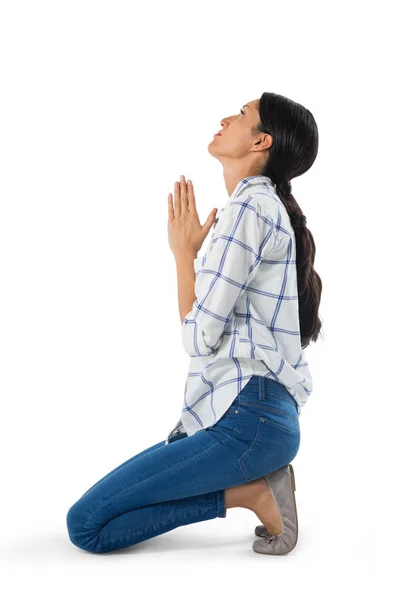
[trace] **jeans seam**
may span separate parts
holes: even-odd
[[[152,533],[164,525],[172,522],[182,517],[170,517],[170,518],[154,525],[144,528],[137,530],[133,533],[125,535],[113,540],[109,540],[109,543],[114,544],[123,541],[128,541],[134,537],[136,537],[141,534],[150,530]],[[210,512],[215,512],[215,509],[211,508],[207,508],[201,511],[198,510],[185,513],[184,518],[193,516]],[[100,527],[103,528],[104,524]]]
[[[287,412],[281,409],[275,407],[266,403],[261,404],[256,402],[247,401],[243,401],[244,406],[245,405],[252,406],[256,406],[262,408],[266,410],[270,410],[279,414],[286,417],[290,418],[296,422],[297,424],[300,420]]]
[[[290,435],[296,436],[300,435],[298,430],[292,430],[289,428],[287,428],[283,425],[277,423],[272,420],[267,418],[268,417],[263,417],[264,421],[266,421],[271,427],[275,427],[286,433]]]
[[[133,489],[136,485],[140,485],[147,481],[164,473],[168,471],[173,469],[175,467],[168,467],[162,471],[154,474],[128,488],[121,490],[104,500],[100,507],[99,507],[92,513],[88,517],[87,521],[91,523],[96,526],[98,524],[93,523],[92,519],[106,503],[124,493]],[[198,457],[202,455],[212,448],[220,443],[217,441],[209,447],[200,452],[200,453],[193,456],[186,462],[189,462]],[[112,518],[108,520],[110,520],[115,517],[110,517]]]
[[[250,480],[245,467],[242,463],[242,461],[246,454],[248,454],[253,447],[253,446],[256,442],[258,438],[259,429],[262,421],[260,420],[263,418],[260,418],[258,423],[256,432],[254,437],[248,449],[239,457],[237,462],[241,470],[248,481],[250,481]]]

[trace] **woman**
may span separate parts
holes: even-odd
[[[225,516],[228,508],[241,507],[252,510],[262,522],[254,531],[261,538],[253,543],[253,551],[268,554],[286,554],[296,546],[298,534],[294,474],[291,462],[297,454],[300,443],[299,415],[312,390],[312,378],[303,349],[318,338],[321,327],[318,311],[322,289],[321,279],[314,269],[315,244],[305,218],[291,192],[291,179],[306,172],[314,162],[318,149],[318,129],[311,112],[299,104],[277,94],[264,93],[261,97],[246,104],[238,114],[223,119],[221,132],[215,135],[207,150],[222,163],[229,200],[221,210],[205,255],[198,259],[197,255],[215,220],[216,209],[212,210],[205,224],[200,224],[196,208],[193,184],[182,176],[168,200],[168,227],[169,243],[176,261],[183,346],[191,358],[185,389],[185,399],[180,419],[166,439],[146,449],[119,466],[90,488],[67,512],[67,526],[71,543],[89,552],[100,553],[131,546],[180,526]]]

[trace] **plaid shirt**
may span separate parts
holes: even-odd
[[[165,445],[173,434],[183,432],[190,436],[199,430],[213,425],[220,419],[253,375],[258,375],[274,379],[284,385],[295,400],[299,415],[312,390],[312,378],[300,338],[297,283],[295,234],[285,207],[277,194],[271,179],[265,176],[253,176],[240,180],[225,206],[219,211],[210,242],[204,256],[195,258],[195,300],[191,310],[184,318],[181,331],[184,348],[191,358],[184,393],[184,403],[179,421],[166,437]]]

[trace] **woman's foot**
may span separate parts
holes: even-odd
[[[241,507],[250,509],[254,512],[271,535],[278,535],[282,532],[283,528],[282,522],[278,508],[272,496],[265,478],[263,477],[254,481],[231,488],[225,489],[225,508]]]

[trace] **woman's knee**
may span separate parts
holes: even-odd
[[[74,545],[81,549],[92,552],[99,552],[96,549],[96,542],[98,538],[99,529],[98,525],[93,524],[90,520],[90,516],[84,502],[79,499],[75,504],[71,506],[66,515],[66,521],[69,538]]]

